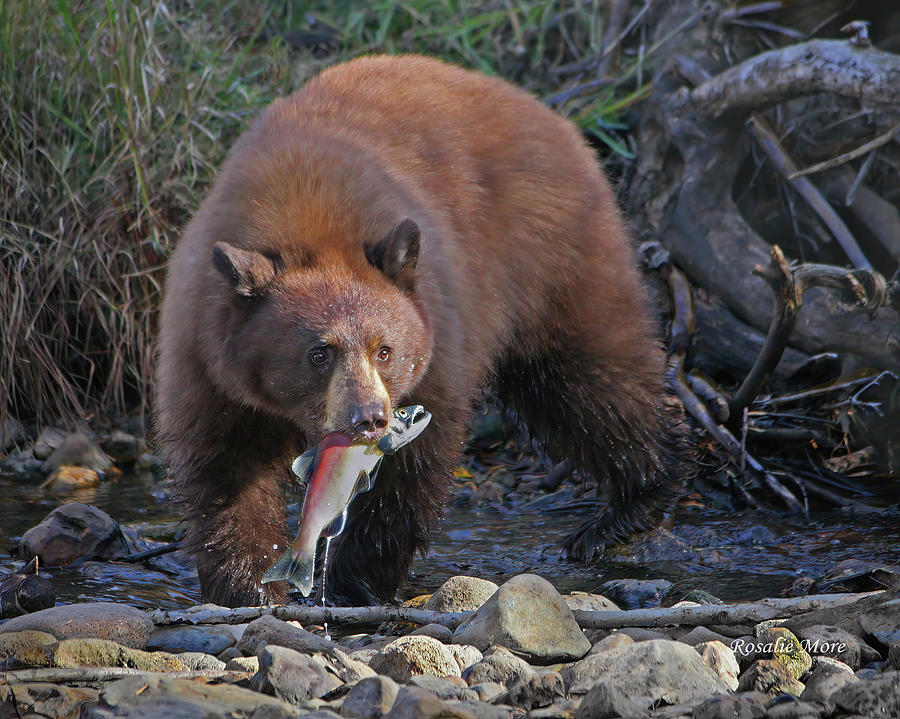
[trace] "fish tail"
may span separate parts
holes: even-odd
[[[266,583],[275,581],[288,580],[306,597],[312,592],[315,556],[294,556],[292,549],[288,548],[263,575],[261,582]]]

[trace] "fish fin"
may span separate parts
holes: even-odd
[[[292,549],[288,548],[263,575],[261,582],[263,584],[275,581],[288,580],[306,597],[312,592],[315,556],[294,558]]]
[[[360,470],[351,498],[355,498],[358,494],[369,491],[374,485],[374,474],[371,474],[365,470]],[[380,463],[380,457],[378,462],[373,471],[377,469]]]
[[[311,475],[313,466],[317,453],[317,448],[312,448],[295,459],[291,466],[293,472],[302,482],[307,483]]]

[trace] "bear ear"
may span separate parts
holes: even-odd
[[[245,297],[253,297],[262,294],[277,272],[276,264],[268,257],[255,251],[241,249],[224,242],[216,242],[213,246],[212,260],[214,265],[225,277],[238,294]]]
[[[370,263],[379,269],[398,286],[404,291],[409,292],[413,290],[415,282],[415,270],[418,258],[420,245],[420,231],[418,226],[413,220],[406,218],[400,222],[378,243],[365,246],[365,253]]]

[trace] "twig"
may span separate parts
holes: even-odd
[[[692,370],[690,373],[686,374],[685,378],[691,390],[709,406],[717,422],[724,424],[729,418],[729,402],[725,395],[708,379],[697,374],[696,370]]]
[[[805,177],[799,176],[791,180],[791,176],[797,169],[795,162],[782,147],[777,135],[766,118],[758,113],[752,113],[747,123],[751,133],[758,142],[777,170],[786,177],[791,186],[810,206],[820,217],[834,236],[855,268],[871,269],[871,265],[863,253],[850,230],[817,188]]]
[[[44,667],[43,668],[27,669],[0,673],[0,685],[23,682],[78,683],[94,683],[110,681],[130,676],[146,676],[157,678],[210,680],[220,680],[228,682],[234,682],[244,679],[248,676],[248,672],[216,670],[202,670],[159,672],[152,672],[145,670],[121,667],[88,667],[66,668]]]
[[[781,249],[776,245],[771,248],[769,267],[765,268],[758,265],[754,268],[754,274],[765,280],[773,290],[773,315],[764,344],[751,369],[729,403],[730,416],[735,421],[756,397],[763,384],[780,359],[795,325],[798,313],[802,304],[802,287],[797,284]]]
[[[886,132],[854,149],[824,161],[802,169],[793,170],[787,177],[788,181],[796,178],[834,168],[846,163],[890,142],[900,129],[900,122]]]
[[[453,629],[468,617],[472,612],[447,613],[397,606],[335,607],[284,605],[232,608],[209,608],[201,606],[184,610],[157,609],[148,613],[156,625],[185,624],[241,624],[268,615],[287,621],[298,621],[304,624],[321,624],[325,622],[344,625],[361,624],[373,624],[389,621],[401,621],[419,624],[439,623]]]
[[[141,552],[136,553],[119,558],[116,561],[132,563],[143,561],[152,558],[170,553],[179,550],[182,546],[180,542],[174,542],[163,545]]]
[[[637,609],[633,610],[573,611],[575,618],[581,628],[602,629],[626,627],[657,627],[669,625],[680,625],[697,626],[710,624],[725,625],[753,624],[771,619],[791,617],[819,609],[848,604],[883,592],[881,591],[858,593],[825,594],[794,598],[780,598],[762,599],[757,602],[728,605],[707,605],[692,607]]]

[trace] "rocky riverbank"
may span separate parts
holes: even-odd
[[[663,626],[584,629],[593,619],[619,607],[602,595],[580,593],[561,596],[550,583],[535,575],[523,574],[500,585],[470,577],[453,577],[431,596],[413,603],[448,621],[418,626],[397,622],[384,623],[375,631],[328,638],[322,628],[283,620],[265,612],[253,621],[227,625],[241,615],[207,605],[183,612],[144,612],[119,603],[64,604],[0,623],[0,716],[7,717],[298,717],[497,719],[510,717],[596,719],[620,717],[658,717],[667,719],[900,717],[900,591],[862,595],[825,603],[824,608],[751,624],[723,604],[706,626],[669,623],[664,617],[626,623]],[[681,601],[685,619],[700,614],[701,602]],[[634,612],[607,616],[638,617]]]

